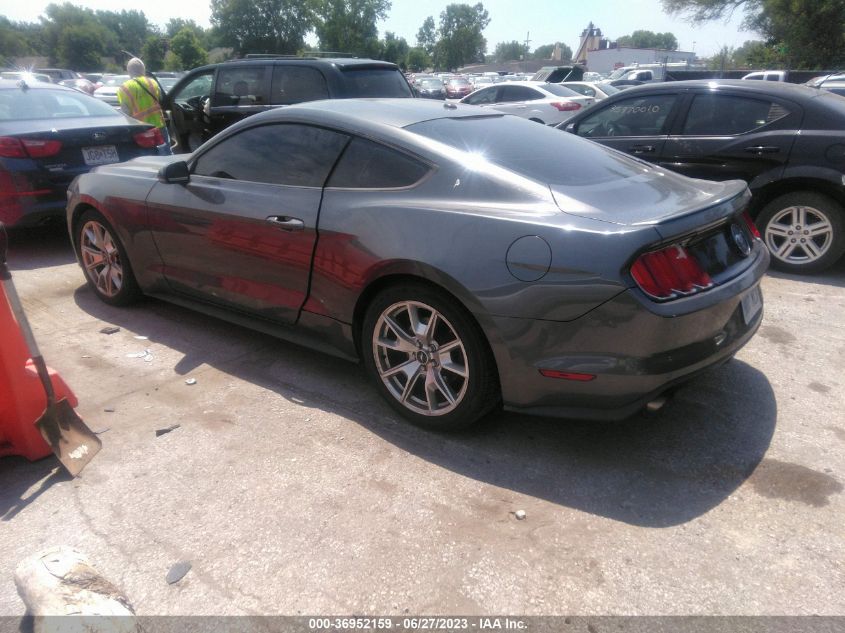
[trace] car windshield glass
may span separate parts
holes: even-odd
[[[575,97],[582,96],[571,89],[561,85],[548,83],[542,86],[542,90],[543,89],[557,96],[566,97]]]
[[[34,89],[26,90],[15,89],[0,91],[0,120],[11,121],[81,117],[119,116],[115,109],[104,102],[75,91],[65,90],[38,90]]]
[[[367,68],[363,69],[350,68],[343,70],[347,85],[349,97],[382,97],[386,98],[393,97],[409,97],[413,96],[409,85],[400,71],[388,68],[382,69]]]
[[[420,86],[424,88],[442,88],[443,86],[442,81],[435,79],[427,79],[420,82]]]
[[[468,81],[464,79],[450,79],[448,84],[455,86],[464,86],[468,85]]]
[[[551,185],[592,185],[636,175],[638,164],[595,143],[585,142],[566,132],[542,126],[523,118],[504,116],[491,116],[435,119],[410,125],[405,129],[456,148],[468,154],[465,159],[457,159],[468,165],[484,161],[498,165],[540,183]]]

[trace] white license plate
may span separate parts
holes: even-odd
[[[744,320],[746,324],[750,323],[761,309],[763,305],[762,294],[759,286],[757,286],[753,289],[742,298],[741,302]]]
[[[115,146],[110,145],[95,147],[86,147],[82,148],[82,152],[85,164],[91,166],[119,162],[119,157]]]

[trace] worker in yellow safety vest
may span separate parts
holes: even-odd
[[[130,77],[119,89],[117,93],[118,101],[123,112],[134,118],[154,126],[161,132],[164,143],[158,147],[159,154],[171,154],[169,136],[160,102],[162,97],[159,85],[154,79],[145,76],[145,66],[142,60],[133,57],[127,64],[127,71]]]

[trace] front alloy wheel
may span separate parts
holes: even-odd
[[[397,401],[415,413],[427,416],[441,416],[454,410],[465,397],[469,376],[469,371],[464,344],[448,320],[433,307],[417,301],[406,301],[390,305],[380,316],[373,333],[372,347],[378,373],[385,387]]]

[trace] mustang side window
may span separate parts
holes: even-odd
[[[321,128],[296,124],[270,124],[253,127],[227,138],[200,155],[194,166],[193,173],[202,176],[302,187],[322,187],[330,170],[349,138],[342,134]]]
[[[376,143],[356,137],[351,141],[330,178],[327,187],[376,189],[397,188],[411,186],[420,180],[429,170],[428,166],[400,152]]]

